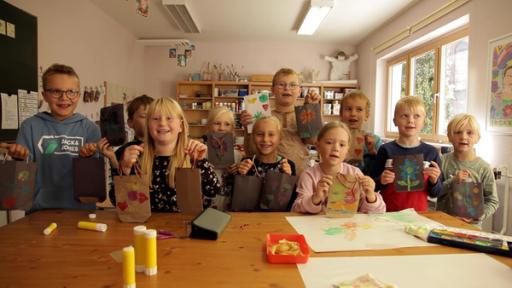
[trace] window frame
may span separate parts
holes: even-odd
[[[443,35],[423,44],[408,50],[393,57],[386,61],[386,99],[385,136],[387,138],[398,139],[398,132],[391,131],[388,127],[393,118],[394,107],[390,107],[391,103],[390,78],[390,73],[392,66],[404,61],[406,64],[406,95],[411,95],[411,61],[413,58],[429,51],[434,50],[435,56],[434,79],[434,99],[433,116],[434,118],[432,130],[432,134],[420,134],[421,139],[430,142],[449,143],[447,135],[439,135],[438,123],[439,123],[440,96],[441,57],[442,46],[450,43],[465,37],[469,37],[469,27],[464,27],[450,33]]]

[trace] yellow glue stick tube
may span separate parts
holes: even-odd
[[[43,230],[43,234],[45,235],[49,235],[57,228],[57,224],[53,222],[54,223],[52,223]]]
[[[145,236],[146,226],[142,225],[138,225],[133,228],[134,237],[135,261],[135,271],[138,272],[144,272],[145,270],[145,245],[144,247],[145,240]]]
[[[145,242],[144,247],[145,245],[145,274],[150,276],[157,274],[157,240],[156,242],[157,235],[157,231],[153,229],[149,229],[144,232]]]
[[[135,288],[136,286],[135,275],[135,254],[133,246],[123,247],[123,288]]]
[[[93,222],[79,221],[78,224],[78,228],[83,229],[97,231],[104,232],[106,231],[108,227],[106,224]]]

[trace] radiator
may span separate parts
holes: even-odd
[[[507,235],[512,236],[512,197],[510,197],[510,183],[511,177],[507,167],[504,166],[497,169],[501,172],[501,177],[498,176],[496,182],[497,187],[498,197],[500,201],[500,205],[498,209],[491,219],[490,223],[492,232],[494,232]],[[484,225],[484,230],[489,230],[487,225]]]

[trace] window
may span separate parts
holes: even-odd
[[[393,123],[393,115],[396,102],[405,95],[413,95],[422,98],[426,111],[425,125],[422,131],[422,139],[438,141],[446,141],[446,127],[451,118],[456,114],[466,112],[468,78],[468,31],[465,29],[444,37],[436,39],[420,47],[409,51],[387,61],[388,73],[388,111],[386,136],[391,137],[396,137],[397,130]]]

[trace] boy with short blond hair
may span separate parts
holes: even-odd
[[[457,114],[449,123],[447,128],[449,141],[453,144],[454,151],[442,156],[443,189],[437,200],[437,209],[450,214],[452,210],[450,199],[454,193],[452,184],[469,180],[475,183],[481,183],[483,192],[484,202],[484,213],[480,218],[474,219],[459,217],[463,221],[480,226],[483,220],[492,216],[496,211],[499,205],[496,184],[493,172],[489,164],[484,160],[476,155],[474,145],[477,144],[480,138],[480,128],[474,116],[467,114]]]
[[[341,111],[340,115],[341,121],[345,123],[349,127],[351,134],[351,141],[348,155],[344,161],[359,168],[365,175],[369,175],[370,169],[373,165],[378,149],[383,144],[379,136],[371,132],[363,130],[363,127],[370,115],[370,101],[366,95],[360,90],[355,90],[345,95],[341,101]]]
[[[420,140],[419,135],[423,127],[426,114],[423,102],[419,97],[411,96],[407,96],[400,99],[396,104],[393,121],[399,132],[399,136],[397,140],[382,145],[378,151],[375,162],[370,174],[376,183],[376,191],[380,190],[387,207],[385,211],[398,211],[409,208],[413,208],[417,211],[427,211],[428,207],[428,201],[427,196],[434,198],[440,194],[442,186],[440,166],[441,168],[441,159],[435,147],[425,143]],[[431,164],[422,170],[425,181],[425,186],[420,191],[402,192],[397,192],[393,184],[395,179],[395,173],[389,169],[385,169],[386,160],[391,159],[395,156],[404,155],[414,155],[417,154],[423,154],[423,159]]]
[[[100,138],[100,131],[98,126],[84,116],[75,112],[80,96],[80,83],[78,75],[72,67],[60,64],[53,64],[43,74],[43,98],[48,104],[50,112],[41,112],[23,121],[19,130],[16,142],[27,148],[31,159],[37,163],[37,170],[33,205],[30,211],[52,208],[77,209],[95,209],[95,204],[84,204],[79,202],[74,198],[73,185],[73,174],[72,159],[78,157],[90,157],[96,154],[96,144]]]

